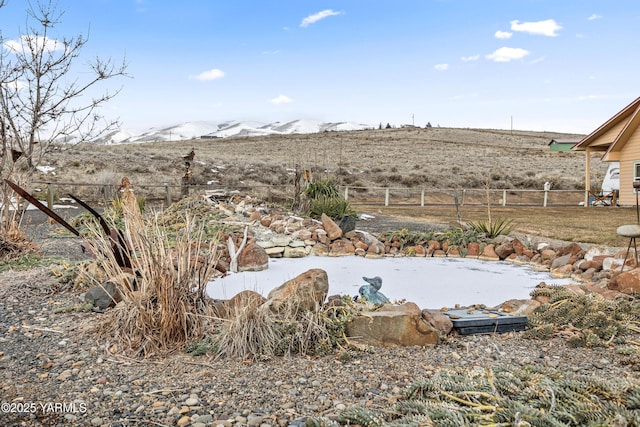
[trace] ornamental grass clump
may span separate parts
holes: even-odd
[[[111,241],[95,224],[90,226],[90,237],[87,242],[110,281],[117,283],[121,300],[114,309],[107,312],[105,319],[99,327],[98,332],[110,340],[116,351],[141,356],[157,355],[184,348],[186,344],[202,337],[206,331],[210,307],[205,291],[218,260],[215,241],[206,241],[204,234],[204,226],[186,215],[183,228],[169,239],[166,230],[158,224],[158,215],[144,219],[136,203],[125,203],[123,207],[124,226],[122,234],[128,246],[125,251],[130,253],[132,269],[122,267],[114,254]]]
[[[213,347],[220,358],[262,359],[277,356],[304,355],[325,355],[331,353],[335,347],[342,347],[349,344],[345,335],[345,323],[352,319],[358,311],[350,297],[343,298],[340,307],[319,307],[315,310],[304,309],[302,299],[294,294],[275,309],[267,303],[258,306],[247,304],[237,307],[229,318],[224,320],[213,339]]]

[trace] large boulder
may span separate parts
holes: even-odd
[[[260,306],[266,302],[266,300],[263,296],[256,292],[251,290],[243,290],[228,300],[224,301],[216,301],[214,305],[214,316],[226,319],[233,318],[244,312],[257,310]]]
[[[265,305],[275,312],[279,312],[288,309],[295,311],[301,310],[310,311],[318,311],[323,304],[327,296],[329,288],[327,272],[321,269],[310,269],[269,292]]]
[[[323,227],[327,234],[328,238],[332,241],[341,237],[342,237],[343,231],[330,217],[323,213],[321,216],[321,220]]]
[[[352,341],[368,345],[379,347],[410,346],[424,346],[437,344],[439,340],[439,335],[437,330],[423,319],[421,309],[414,303],[409,302],[399,306],[385,305],[376,311],[364,312],[346,324],[346,334]]]
[[[512,241],[504,241],[495,247],[494,250],[497,256],[502,260],[508,258],[511,254],[515,253],[514,245],[513,245]]]
[[[424,309],[422,312],[422,318],[439,332],[442,337],[450,333],[453,328],[453,323],[450,318],[446,315],[440,310],[428,309]]]
[[[269,265],[269,256],[263,247],[254,242],[250,242],[243,249],[238,258],[238,272],[249,271],[261,271],[267,269]]]
[[[500,257],[496,254],[495,249],[494,251],[495,245],[493,244],[489,244],[484,247],[482,252],[479,257],[480,260],[495,261],[500,260]]]
[[[102,310],[114,306],[121,300],[121,296],[115,283],[110,280],[99,285],[97,285],[89,289],[85,294],[85,302],[93,304],[94,307]]]
[[[631,294],[640,293],[640,268],[635,268],[635,269],[628,271],[623,272],[619,274],[610,281],[608,285],[609,289],[627,294]]]

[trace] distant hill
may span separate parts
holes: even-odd
[[[296,120],[285,123],[277,122],[267,124],[253,121],[228,121],[219,123],[207,121],[200,121],[188,122],[164,128],[152,129],[143,133],[139,134],[124,130],[115,131],[91,142],[107,145],[114,144],[172,141],[195,139],[201,138],[205,139],[212,138],[249,137],[273,135],[308,134],[329,131],[347,131],[373,129],[371,125],[348,122],[323,122],[312,120]]]

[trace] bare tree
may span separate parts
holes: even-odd
[[[120,88],[113,92],[106,90],[95,95],[101,82],[126,75],[126,61],[116,62],[95,57],[81,73],[78,66],[81,51],[89,40],[81,34],[73,37],[58,37],[54,31],[64,15],[54,0],[36,0],[27,6],[25,28],[18,31],[19,37],[13,40],[7,40],[0,35],[0,125],[0,177],[13,179],[27,185],[37,166],[41,164],[47,153],[64,140],[83,141],[95,138],[118,127],[118,120],[106,120],[99,112],[100,108],[120,92]],[[2,210],[8,203],[6,189],[1,204]],[[5,0],[0,0],[0,8],[4,6]]]

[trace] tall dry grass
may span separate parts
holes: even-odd
[[[97,257],[109,280],[117,284],[122,299],[113,310],[108,311],[97,332],[113,343],[119,351],[137,356],[159,355],[182,348],[189,342],[200,338],[204,335],[208,325],[210,309],[205,291],[207,283],[212,276],[217,262],[216,242],[206,241],[203,223],[194,220],[186,214],[183,228],[175,236],[175,240],[170,239],[165,228],[159,225],[157,213],[146,217],[142,215],[136,203],[129,203],[123,202],[124,229],[122,233],[129,247],[123,249],[131,253],[132,271],[119,265],[112,249],[112,242],[95,223],[90,226],[88,244]]]
[[[238,307],[230,318],[224,320],[213,339],[217,357],[226,358],[257,359],[278,356],[288,356],[296,354],[305,355],[316,355],[327,354],[332,350],[335,339],[332,335],[332,320],[318,306],[316,310],[302,309],[303,301],[299,296],[295,295],[284,303],[278,310],[274,310],[269,304],[263,304],[257,307],[247,305]]]

